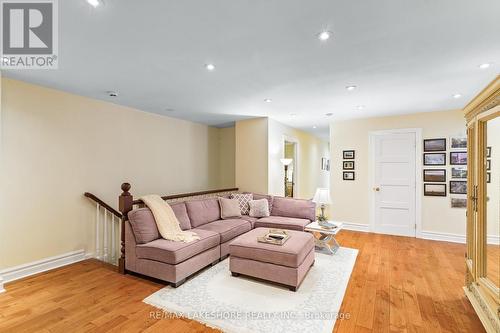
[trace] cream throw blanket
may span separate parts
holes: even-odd
[[[199,240],[200,238],[196,233],[188,231],[183,231],[180,227],[179,222],[169,204],[163,200],[160,196],[156,195],[147,195],[140,198],[148,207],[151,210],[161,236],[165,239],[175,241],[181,241],[187,243],[195,240]]]

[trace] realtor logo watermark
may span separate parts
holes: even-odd
[[[1,36],[0,51],[0,67],[3,69],[57,69],[58,65],[58,13],[57,0],[32,0],[28,1],[4,0],[0,0],[0,16],[2,20],[0,36]]]

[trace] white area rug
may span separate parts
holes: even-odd
[[[146,298],[144,302],[167,312],[195,320],[228,333],[268,333],[272,332],[331,333],[334,326],[357,255],[358,250],[341,247],[334,256],[316,253],[316,261],[297,292],[291,292],[287,288],[243,277],[232,277],[229,271],[229,258],[195,276],[177,289],[168,286]]]

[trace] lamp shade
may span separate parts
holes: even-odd
[[[328,188],[319,188],[317,189],[312,201],[319,204],[329,204],[331,203],[330,192]]]
[[[285,166],[287,166],[292,163],[293,159],[292,159],[282,158],[284,159],[280,159],[281,163]]]

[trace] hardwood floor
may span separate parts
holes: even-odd
[[[360,249],[359,254],[341,309],[348,318],[337,321],[333,332],[485,332],[462,290],[464,278],[464,258],[465,245],[383,235],[341,231],[337,237],[342,246]],[[129,275],[119,275],[110,267],[94,260],[88,260],[6,285],[8,292],[0,294],[0,332],[186,332],[218,332],[196,322],[183,319],[155,319],[150,316],[157,310],[143,303],[143,299],[164,285]]]

